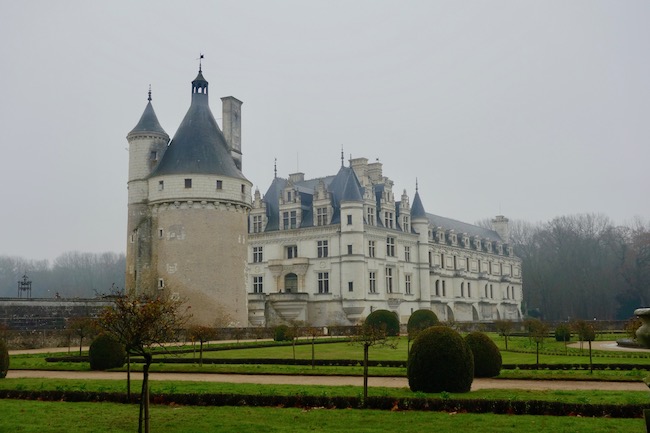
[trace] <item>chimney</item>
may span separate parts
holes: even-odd
[[[502,215],[498,215],[491,221],[493,229],[495,230],[505,244],[510,242],[509,235],[509,220]]]
[[[222,123],[224,136],[228,145],[228,149],[238,169],[242,170],[241,134],[241,109],[242,101],[239,100],[231,96],[221,98],[222,102]]]

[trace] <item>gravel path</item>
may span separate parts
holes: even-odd
[[[257,375],[198,373],[150,373],[150,379],[156,381],[189,381],[235,383],[312,385],[342,386],[346,385],[363,386],[363,377],[335,376],[300,376],[278,375]],[[472,385],[472,390],[487,389],[519,389],[542,390],[587,390],[632,391],[648,391],[648,387],[641,382],[566,381],[513,380],[497,379],[475,379]],[[126,380],[126,372],[91,372],[59,371],[9,370],[6,378],[44,378],[67,379],[99,379]],[[407,379],[402,377],[370,377],[368,386],[381,387],[404,388],[408,387]],[[141,377],[140,373],[133,373],[131,377],[137,380]]]

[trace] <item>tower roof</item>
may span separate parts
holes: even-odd
[[[213,174],[245,179],[245,177],[237,167],[230,153],[229,147],[210,109],[208,102],[208,83],[204,78],[200,70],[198,75],[192,82],[192,95],[191,104],[182,122],[152,176],[172,174]]]
[[[416,190],[416,191],[411,208],[411,217],[414,218],[427,218],[427,215],[424,209],[421,199],[419,195],[419,191]]]
[[[138,123],[129,133],[129,135],[137,133],[152,132],[167,135],[167,134],[162,127],[159,122],[156,115],[151,102],[151,90],[149,90],[148,97],[148,102],[142,115]]]

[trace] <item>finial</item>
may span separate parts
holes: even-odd
[[[418,191],[418,180],[416,176],[416,194]]]
[[[344,153],[343,146],[341,146],[341,167],[344,167]]]
[[[150,103],[152,99],[151,94],[151,84],[149,84],[148,96],[148,100]]]
[[[202,60],[204,57],[205,56],[201,53],[200,52],[199,63],[199,73],[203,72],[202,71]]]
[[[277,158],[274,158],[274,178],[277,178]]]

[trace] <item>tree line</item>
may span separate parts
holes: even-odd
[[[18,293],[18,282],[25,273],[32,282],[32,298],[52,298],[58,296],[65,298],[76,297],[88,298],[103,294],[108,294],[112,288],[124,288],[126,260],[124,254],[108,252],[102,253],[67,252],[62,254],[52,261],[44,260],[33,260],[4,255],[0,256],[0,297],[16,297]]]
[[[631,317],[636,308],[650,306],[650,224],[638,219],[627,225],[616,225],[606,216],[599,214],[581,214],[557,217],[550,221],[536,224],[519,220],[510,222],[510,242],[514,245],[515,254],[522,259],[524,312],[531,316],[551,320],[597,319],[602,320],[625,320]],[[489,220],[483,220],[478,225],[488,226]]]

